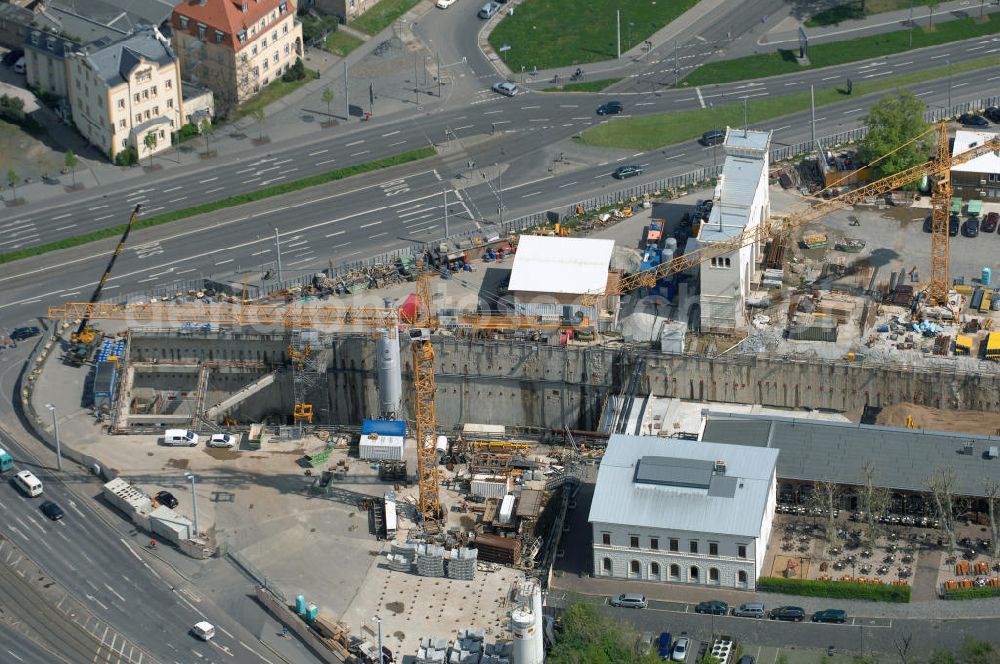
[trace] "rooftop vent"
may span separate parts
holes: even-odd
[[[962,454],[973,455],[974,451],[974,444],[972,441],[968,441],[963,444]]]
[[[726,464],[725,460],[715,460],[713,467],[713,473],[717,475],[726,475]]]

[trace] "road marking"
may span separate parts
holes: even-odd
[[[577,182],[575,181],[573,182],[568,183],[561,185],[559,185],[559,188],[563,188],[577,184]]]
[[[638,157],[643,155],[645,153],[643,152],[639,152],[641,153],[636,153],[631,156],[633,157]]]
[[[108,215],[97,218],[95,218],[94,221],[100,221],[111,218],[114,215]]]
[[[53,221],[65,218],[72,216],[72,213],[68,213],[53,217],[51,219],[51,221]]]
[[[978,46],[976,47],[965,49],[969,52],[975,51],[980,49],[985,48],[985,45],[981,45],[983,46]]]
[[[395,131],[389,132],[381,135],[381,137],[388,137],[396,135],[400,133],[400,129]]]
[[[535,191],[537,192],[534,192],[522,195],[522,198],[525,198],[541,194],[543,192],[539,191]]]
[[[991,77],[986,80],[990,81],[1000,79],[1000,76],[994,76],[996,77]]]
[[[841,78],[840,76],[830,76],[820,79],[823,81],[831,80]]]
[[[26,661],[25,660],[17,655],[11,650],[8,649],[7,651],[12,657],[18,661],[22,662]]]
[[[265,254],[270,252],[272,250],[268,249],[265,249],[260,251],[252,253],[251,256],[256,256]]]
[[[370,152],[370,150],[364,150],[364,151],[353,153],[349,155],[350,157],[354,157],[366,154]]]
[[[415,224],[415,223],[432,216],[435,216],[430,212],[422,215],[411,219],[404,220],[403,223],[404,226],[411,225]]]
[[[763,92],[752,94],[742,95],[737,98],[741,99],[745,99],[755,97],[764,96],[768,96],[769,94],[768,92],[764,91]]]
[[[773,132],[777,132],[782,130],[787,129],[791,127],[791,125],[786,125],[772,130]]]
[[[336,249],[340,248],[345,247],[351,244],[350,242],[344,242],[346,243],[336,244],[338,245],[333,245],[332,249]]]
[[[420,209],[398,214],[398,217],[402,219],[403,218],[417,214],[420,214],[426,212],[435,208],[437,206],[433,206],[430,208],[426,208],[421,206]]]
[[[307,156],[317,156],[317,155],[325,153],[329,151],[329,149],[322,149],[324,150],[320,150],[309,153],[308,154]]]
[[[294,160],[290,158],[289,159],[285,159],[280,161],[276,161],[274,162],[274,166],[279,166],[290,162]]]
[[[234,259],[228,259],[218,262],[216,262],[215,265],[218,266],[229,263],[233,262]]]
[[[243,169],[235,172],[237,174],[243,174],[254,170],[256,169],[252,167],[250,168]],[[170,190],[164,190],[164,194],[168,191],[172,191]],[[178,189],[182,187],[177,187],[173,189]]]
[[[547,122],[551,120],[548,118],[542,118],[540,119],[530,119],[527,121],[532,122]]]
[[[572,105],[561,105],[558,107],[563,108],[577,108],[580,106],[575,104],[574,104]]]
[[[258,176],[242,182],[242,184],[248,184],[260,179],[260,177]]]
[[[110,608],[92,595],[88,594],[85,595],[87,599],[88,599],[95,603],[101,607],[107,612]]]
[[[335,162],[337,160],[335,159],[330,159],[328,160],[322,161],[315,163],[317,164],[314,165],[319,166]]]
[[[359,226],[359,229],[362,229],[374,226],[383,223],[381,222],[383,221],[380,220],[373,222]]]
[[[302,241],[286,244],[286,248],[292,248],[294,247],[303,245],[308,243],[308,240],[300,240]]]
[[[863,110],[863,108],[855,108],[857,109],[852,109],[844,112],[841,114],[850,114]]]
[[[218,176],[213,176],[215,177],[208,178],[204,180],[199,181],[199,184],[203,184],[217,180],[218,180]]]
[[[187,196],[180,196],[182,197],[175,198],[168,201],[168,203],[171,203],[180,201],[184,200],[188,198]]]
[[[205,194],[209,194],[223,190],[226,187],[217,187],[219,188],[214,188],[206,191]]]
[[[535,106],[525,106],[521,107],[522,110],[526,110],[537,109],[542,108],[538,105],[533,105]]]
[[[934,56],[932,56],[928,59],[938,59],[942,58],[949,57],[950,54],[945,53],[947,54],[942,54]]]
[[[784,86],[788,86],[795,85],[799,84],[799,82],[795,81],[791,82],[788,82],[784,84]]]
[[[668,160],[675,159],[683,157],[687,153],[681,153],[679,154],[665,157],[665,160]]]
[[[393,147],[396,146],[401,145],[407,142],[406,140],[405,140],[390,144],[389,147]]]
[[[345,233],[345,231],[341,230],[342,231],[337,231],[333,233],[328,234],[324,237],[328,238],[337,236],[341,235]]]
[[[349,143],[346,144],[345,147],[350,147],[352,146],[361,144],[365,142],[364,139],[363,139]]]
[[[387,232],[384,232],[369,236],[369,239],[374,239],[388,234]]]
[[[76,227],[78,225],[74,223],[75,224],[71,224],[56,228],[55,231],[60,231]]]
[[[282,174],[287,174],[300,170],[296,167],[288,169],[286,169],[279,172]],[[211,192],[207,192],[205,193],[209,193]],[[217,190],[212,190],[215,191]]]
[[[249,646],[242,641],[239,641],[239,644],[256,655],[262,660],[268,664],[274,664],[272,662],[258,653]]]
[[[866,79],[873,77],[887,75],[893,73],[894,70],[888,70],[884,71],[878,72],[871,74],[869,74],[865,76],[862,77]]]
[[[952,86],[953,87],[959,87],[964,86],[970,84],[967,82],[963,82],[961,83],[957,83]]]
[[[188,273],[196,271],[196,268],[188,268],[190,269],[180,270],[175,273],[178,275]]]
[[[700,86],[695,88],[697,95],[701,108],[705,108],[705,104],[703,96],[700,90]]]
[[[113,588],[108,584],[104,582],[104,586],[121,601],[124,602],[127,600],[121,595]]]
[[[636,103],[635,106],[642,106],[653,105],[656,103],[654,102],[642,102],[640,103]]]
[[[456,127],[451,131],[458,131],[470,128],[474,126],[475,125],[469,124],[471,125],[465,125],[457,127]]]
[[[311,256],[300,260],[293,261],[286,263],[290,266],[302,264],[308,262],[315,260],[315,256]]]
[[[496,110],[492,111],[484,112],[484,115],[488,115],[501,113],[503,112],[502,108],[501,110]]]

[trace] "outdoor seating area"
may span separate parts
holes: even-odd
[[[960,549],[949,555],[943,556],[939,577],[940,588],[944,591],[988,586],[1000,588],[1000,562],[991,560],[990,554],[992,543],[989,539],[973,539],[966,537],[958,541]]]

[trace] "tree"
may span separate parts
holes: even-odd
[[[71,174],[73,183],[73,188],[76,189],[75,172],[75,167],[79,164],[79,160],[71,149],[67,149],[64,158],[64,164]]]
[[[144,140],[144,144],[149,151],[150,161],[150,168],[152,168],[153,162],[153,153],[157,145],[157,137],[155,131],[150,131],[145,135]]]
[[[838,530],[835,512],[838,508],[840,497],[840,488],[836,483],[828,481],[819,481],[814,484],[810,499],[811,506],[817,508],[822,514],[825,520],[825,535],[829,546],[835,545],[837,541]]]
[[[203,118],[199,125],[199,129],[205,140],[206,150],[207,154],[209,151],[209,138],[214,132],[214,126],[209,118]]]
[[[957,547],[955,513],[955,496],[954,492],[957,477],[954,469],[949,467],[939,467],[928,480],[928,486],[931,491],[937,519],[948,540],[948,552],[953,554]]]
[[[1000,482],[991,478],[985,478],[984,494],[987,501],[988,515],[990,523],[991,539],[991,557],[995,560],[1000,558],[1000,513]]]
[[[635,644],[638,638],[636,631],[627,624],[617,622],[599,613],[594,605],[587,603],[576,603],[567,608],[561,615],[563,630],[557,633],[557,639],[546,660],[549,664],[651,664],[658,661],[656,653],[635,654]]]
[[[923,116],[926,106],[909,91],[898,91],[883,97],[871,107],[863,122],[868,126],[868,133],[861,146],[859,157],[862,162],[869,163],[873,179],[883,178],[926,161],[931,147],[930,141],[925,137],[916,140],[912,140],[927,131],[929,127]]]
[[[323,101],[327,104],[328,110],[328,116],[332,117],[332,102],[334,98],[334,94],[331,88],[328,86],[323,90],[322,97]]]
[[[16,186],[20,181],[20,177],[13,169],[9,169],[7,173],[7,177],[8,183],[12,190],[12,199],[15,203],[17,201],[16,192]]]
[[[899,655],[902,664],[909,664],[909,652],[911,647],[912,637],[912,633],[907,633],[894,640],[893,644]]]
[[[980,641],[970,636],[966,636],[959,652],[959,657],[963,664],[997,664],[1000,660],[1000,654],[994,644],[986,640]]]
[[[927,3],[929,14],[929,29],[933,29],[933,14],[937,7],[939,3],[935,1],[932,1]]]
[[[258,125],[259,131],[259,138],[262,143],[263,141],[263,123],[267,117],[263,108],[257,108],[252,111],[251,115]]]
[[[890,498],[888,490],[878,485],[876,480],[878,475],[875,465],[869,461],[864,464],[862,468],[863,484],[860,491],[859,500],[860,508],[864,513],[864,531],[865,539],[869,546],[874,547],[881,530],[881,525],[878,519],[887,512],[889,506]]]

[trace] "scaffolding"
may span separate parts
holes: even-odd
[[[287,348],[292,370],[294,403],[293,412],[293,423],[307,423],[312,424],[315,416],[314,404],[323,402],[322,398],[323,394],[322,385],[329,359],[331,344],[328,336],[313,330],[297,330],[292,330],[292,340]]]

